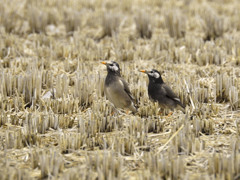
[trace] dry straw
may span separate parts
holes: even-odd
[[[239,139],[240,130],[239,111],[239,96],[240,28],[239,4],[237,0],[227,1],[225,0],[218,4],[212,1],[122,1],[98,0],[94,1],[56,0],[31,1],[3,0],[0,6],[0,149],[0,171],[2,179],[127,179],[160,179],[239,179],[240,170]],[[136,114],[126,114],[124,110],[114,108],[104,95],[104,79],[106,75],[106,67],[99,64],[100,60],[115,60],[120,64],[122,77],[128,82],[138,110]],[[170,110],[160,108],[158,104],[149,100],[147,90],[148,78],[139,73],[139,69],[159,69],[164,80],[174,91],[186,106],[186,114],[175,110],[171,116],[166,116]]]

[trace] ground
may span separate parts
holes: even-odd
[[[240,119],[239,103],[240,69],[240,5],[238,0],[172,0],[168,1],[154,0],[150,1],[138,0],[128,1],[94,0],[90,1],[64,0],[21,1],[17,0],[2,0],[0,4],[0,82],[0,167],[1,179],[240,179]],[[116,111],[113,106],[106,98],[103,91],[104,79],[107,73],[105,66],[99,63],[103,60],[113,60],[119,63],[122,75],[128,83],[139,110],[135,115],[121,110]],[[186,114],[176,110],[168,117],[169,110],[160,109],[158,104],[150,101],[147,93],[148,77],[138,71],[142,69],[150,70],[154,68],[160,71],[164,80],[180,98],[186,106]]]

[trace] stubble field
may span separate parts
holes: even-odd
[[[66,0],[10,0],[0,0],[0,175],[0,179],[147,179],[240,179],[240,101],[239,87],[240,83],[240,4],[238,0],[172,0],[168,1],[154,0],[150,1],[138,0],[128,1],[94,0],[88,1]],[[116,113],[112,115],[113,107],[104,95],[103,84],[106,74],[106,67],[101,64],[101,60],[113,60],[119,63],[122,75],[129,84],[130,89],[137,102],[139,111],[135,114]],[[158,104],[151,102],[148,97],[147,91],[148,77],[137,70],[157,68],[162,74],[163,79],[174,91],[186,106],[186,114],[175,110],[171,116],[166,116],[168,111],[161,113]]]

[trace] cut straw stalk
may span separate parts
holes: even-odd
[[[183,129],[184,125],[181,125],[181,126],[170,138],[164,145],[158,148],[158,150],[157,154],[159,154],[169,143],[179,132]]]

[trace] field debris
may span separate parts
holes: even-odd
[[[71,0],[50,0],[34,1],[2,0],[0,4],[0,167],[1,179],[160,179],[239,179],[240,175],[240,91],[240,10],[239,0],[203,0],[199,1],[181,0],[166,1],[162,0],[143,1],[139,0],[128,1],[104,0],[81,1]],[[113,60],[118,62],[122,70],[121,74],[128,83],[138,107],[137,114],[128,114],[121,110],[116,110],[104,95],[104,79],[106,75],[106,68],[99,63],[103,60]],[[183,103],[187,105],[185,115],[180,111],[175,110],[171,116],[166,115],[171,111],[160,109],[158,104],[150,101],[147,92],[147,77],[137,71],[141,69],[156,69],[160,71],[163,79],[173,90]]]

